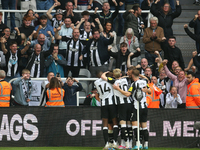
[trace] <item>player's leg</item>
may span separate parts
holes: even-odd
[[[143,149],[148,149],[148,145],[149,133],[147,129],[147,118],[148,110],[146,107],[144,110],[143,108],[142,118],[141,116],[141,121],[142,133],[144,138],[144,142]]]
[[[127,132],[126,136],[127,134],[127,140],[128,138],[127,142],[128,140],[128,148],[132,148],[132,144],[133,140],[132,141],[133,137],[133,132],[131,123],[130,119],[131,121],[131,116],[133,108],[133,107],[132,103],[128,104],[127,105],[127,121],[126,119],[127,123],[127,130],[126,128]]]
[[[107,106],[102,106],[101,109],[101,116],[103,124],[103,136],[105,144],[105,145],[104,149],[108,149],[109,148],[108,135],[108,116],[109,118],[108,114],[108,110]]]

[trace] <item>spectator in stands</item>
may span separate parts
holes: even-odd
[[[47,72],[54,72],[55,77],[57,73],[58,74],[59,72],[60,76],[60,77],[64,77],[64,71],[63,67],[67,64],[67,61],[65,60],[63,56],[58,54],[58,49],[59,51],[58,45],[54,45],[53,51],[51,55],[46,58],[45,63],[45,67],[47,67]]]
[[[30,41],[27,41],[26,35],[23,33],[21,33],[19,29],[17,28],[19,27],[15,27],[15,28],[17,35],[20,35],[21,37],[21,42],[18,46],[18,49],[24,53],[20,55],[22,56],[21,57],[19,63],[19,72],[21,76],[22,74],[22,70],[25,69],[26,66],[28,62],[28,54],[27,50],[28,51],[30,47],[29,44],[30,46]],[[28,42],[28,46],[27,44]],[[24,51],[26,52],[23,52]]]
[[[3,35],[1,35],[3,31],[7,26],[2,22],[3,13],[1,12],[0,12],[0,37]]]
[[[139,6],[140,0],[125,0],[125,7],[127,11],[131,9],[133,6]]]
[[[112,49],[107,49],[109,50],[109,54],[114,58],[115,58],[116,62],[116,68],[119,68],[122,72],[126,73],[127,71],[127,62],[128,56],[130,53],[129,49],[128,51],[127,43],[123,42],[120,45],[120,51],[116,52],[115,53],[110,50]],[[131,59],[135,57],[138,57],[140,54],[140,49],[138,49],[131,57]]]
[[[90,69],[91,75],[92,77],[96,77],[97,71],[101,70],[102,71],[104,72],[108,70],[108,61],[110,57],[108,51],[108,45],[112,44],[114,39],[113,36],[113,35],[110,31],[110,39],[106,39],[105,37],[101,37],[98,29],[93,29],[92,34],[93,32],[93,39],[90,39],[87,44],[85,48],[84,47],[83,55],[87,53],[88,63],[90,66],[89,71]]]
[[[161,93],[160,98],[160,108],[165,108],[166,102],[166,94],[170,91],[171,81],[167,76],[164,70],[162,69],[159,73],[158,84],[161,86],[157,86],[164,92]]]
[[[14,87],[15,85],[15,90],[16,90],[14,94],[15,98],[14,96],[14,103],[12,103],[16,106],[29,106],[29,103],[31,99],[32,89],[31,91],[32,87],[32,83],[30,77],[30,71],[27,69],[23,69],[22,72],[22,77],[20,77],[13,82]]]
[[[60,36],[65,36],[70,38],[72,37],[72,33],[74,28],[74,25],[72,23],[71,18],[68,17],[64,19],[64,23],[61,27],[61,29],[59,28],[60,29],[58,33]],[[65,41],[59,40],[59,54],[63,55],[64,59],[66,56],[66,49],[67,45]],[[57,32],[56,29],[55,32]]]
[[[69,77],[65,80],[67,81],[64,83],[63,89],[65,90],[65,94],[64,99],[65,106],[71,106],[69,105],[77,106],[77,103],[76,92],[81,91],[83,89],[81,83],[80,83],[75,79],[71,77]],[[74,84],[75,81],[76,83],[76,85],[72,85]]]
[[[173,12],[171,12],[170,4],[169,3],[165,3],[162,9],[160,9],[157,5],[157,3],[161,0],[156,0],[155,3],[152,4],[150,12],[155,16],[158,17],[159,23],[158,21],[158,26],[162,27],[164,31],[164,34],[167,39],[170,37],[168,36],[173,36],[173,32],[172,28],[173,22],[174,19],[180,16],[182,9],[181,10],[181,5],[179,4],[179,0],[176,1],[176,10]]]
[[[32,39],[32,35],[36,32],[34,30],[33,34],[32,33],[29,37],[29,40],[31,40],[31,46],[29,47],[33,48],[35,45],[36,44],[40,44],[42,49],[42,51],[46,51],[49,50],[51,43],[52,40],[53,42],[54,38],[52,35],[51,36],[52,39],[50,40],[46,37],[45,36],[45,35],[41,33],[41,34],[38,35],[37,39],[33,40]],[[50,31],[47,33],[52,34],[51,33]]]
[[[19,29],[20,33],[24,33],[26,35],[26,39],[27,38],[31,35],[35,28],[32,26],[31,25],[32,18],[28,16],[24,16],[23,19],[23,23],[21,27],[19,27]]]
[[[45,58],[49,56],[51,53],[52,55],[53,48],[53,44],[52,42],[50,49],[47,51],[42,51],[41,45],[39,44],[35,44],[34,48],[34,52],[32,52],[28,59],[29,60],[27,64],[26,69],[30,70],[31,77],[37,78],[40,77],[44,77],[45,75]]]
[[[4,80],[6,76],[6,74],[4,70],[0,70],[0,89],[1,93],[0,102],[0,107],[10,107],[10,99],[12,87],[10,83],[9,83]]]
[[[197,67],[198,71],[196,72],[196,76],[194,77],[199,78],[199,82],[200,80],[200,58],[198,57],[200,57],[198,54],[197,56],[197,51],[195,51],[192,53],[194,65]]]
[[[105,31],[101,32],[101,36],[103,36],[108,39],[110,38],[110,33],[109,35],[110,31],[113,35],[114,39],[112,44],[107,47],[110,47],[111,52],[115,53],[118,52],[117,46],[116,43],[117,36],[115,31],[112,30],[112,23],[109,21],[108,21],[105,23],[104,30]],[[112,70],[114,61],[114,59],[112,56],[110,59],[109,66],[108,70]],[[97,17],[95,20],[98,19]],[[100,21],[99,24],[101,24]]]
[[[176,10],[174,2],[174,0],[168,0],[168,4],[169,2],[172,12],[174,12]],[[167,2],[166,0],[160,0],[160,4],[163,8],[164,4]]]
[[[80,34],[79,29],[74,29],[72,34],[72,38],[69,38],[65,36],[62,36],[58,35],[58,30],[59,32],[60,26],[56,31],[56,39],[60,40],[65,41],[67,42],[66,51],[66,57],[67,63],[65,69],[64,67],[65,75],[66,76],[68,76],[69,71],[71,71],[73,77],[78,77],[79,75],[80,67],[83,66],[82,57],[81,57],[83,49],[84,48],[83,45],[79,39]]]
[[[2,37],[3,35],[3,38],[5,41],[6,50],[7,48],[8,50],[11,43],[11,42],[15,41],[13,42],[17,42],[17,44],[20,44],[21,42],[21,35],[17,36],[19,35],[17,35],[16,39],[11,39],[10,36],[10,30],[7,26],[6,29],[5,27],[2,33],[4,33],[0,36]],[[0,44],[0,49],[2,52],[2,47]]]
[[[47,33],[47,30],[48,32],[49,30],[54,37],[54,31],[52,26],[48,24],[47,23],[47,16],[46,15],[42,15],[40,18],[40,22],[41,24],[35,27],[36,34],[35,32],[34,37],[35,38],[37,38],[40,33],[41,35],[41,33],[45,35],[47,37],[51,36]]]
[[[91,5],[93,1],[94,0],[88,0],[90,1],[86,0],[74,0],[75,5],[74,8],[78,10],[84,10],[91,9]]]
[[[6,9],[6,10],[10,9],[11,10],[15,10],[16,4],[16,0],[1,0],[2,8],[2,9]],[[14,33],[14,27],[16,27],[15,22],[15,13],[14,12],[10,12],[10,17],[11,29],[11,33]],[[4,18],[4,22],[6,26],[7,24],[7,18],[8,12],[5,12]]]
[[[141,9],[144,10],[150,10],[151,6],[154,2],[156,0],[143,0],[143,2],[141,4]],[[148,18],[148,13],[142,13],[141,16],[144,22],[144,24],[147,28]]]
[[[124,34],[123,35],[124,27],[124,22],[123,15],[122,13],[118,13],[118,23],[117,23],[117,19],[115,18],[113,21],[113,30],[116,31],[118,36],[123,36]],[[121,0],[117,1],[118,5],[118,9],[121,10],[125,10],[125,2],[124,0]],[[110,4],[111,10],[115,10],[115,2],[114,4],[112,0],[108,0],[109,4]],[[116,28],[116,24],[119,24],[118,25],[118,31]]]
[[[13,42],[10,43],[9,48],[8,50],[5,46],[6,41],[5,38],[2,38],[1,41],[2,50],[5,56],[6,60],[6,66],[5,70],[7,74],[7,76],[5,80],[8,81],[9,81],[13,78],[18,77],[20,76],[19,71],[19,64],[21,57],[21,55],[25,53],[28,48],[24,48],[22,51],[18,50],[17,45],[17,43],[13,41]],[[31,46],[30,45],[30,42],[28,42],[26,46],[27,47]]]
[[[102,8],[102,12],[99,13],[95,12],[99,9],[97,8],[95,8],[94,17],[95,18],[99,18],[100,21],[102,26],[105,26],[105,24],[107,21],[111,21],[112,25],[113,24],[113,20],[115,19],[118,14],[119,11],[117,2],[115,1],[117,0],[112,0],[113,2],[114,4],[115,2],[115,11],[113,14],[110,10],[110,4],[108,2],[104,2]]]
[[[178,91],[178,93],[180,96],[182,100],[182,104],[177,106],[179,107],[177,108],[185,108],[186,98],[186,94],[188,82],[186,76],[185,78],[185,73],[184,71],[180,71],[178,74],[178,76],[172,74],[168,69],[166,65],[167,64],[167,60],[163,60],[162,65],[163,63],[164,69],[165,71],[167,76],[173,81],[173,86],[177,87]]]
[[[40,102],[39,106],[45,106],[46,102],[46,98],[47,100],[46,96],[46,92],[49,87],[50,81],[53,76],[54,78],[54,73],[52,72],[48,72],[47,79],[47,81],[43,81],[41,84],[41,92],[42,92],[40,96]]]
[[[195,18],[191,20],[189,24],[189,27],[194,28],[194,31],[195,35],[200,35],[200,10],[198,10],[197,14],[193,17]],[[196,41],[196,44],[197,52],[200,53],[200,46],[199,42]]]
[[[5,54],[4,56],[3,51],[0,51],[0,69],[3,70],[4,70],[5,65],[6,67],[6,63]]]
[[[170,94],[169,92],[166,96],[166,103],[165,108],[177,108],[178,106],[178,105],[182,104],[182,101],[180,96],[177,92],[177,87],[173,86],[172,88],[171,86]]]
[[[125,33],[125,36],[121,37],[120,42],[120,43],[124,42],[127,43],[128,50],[133,53],[138,52],[136,51],[140,51],[138,39],[134,34],[134,32],[132,28],[128,28]],[[132,59],[132,65],[135,66],[140,62],[140,57],[136,57]]]
[[[76,26],[76,28],[84,29],[84,24],[88,22],[89,22],[92,27],[95,27],[95,25],[94,25],[92,16],[89,15],[91,14],[87,11],[83,11],[81,14],[82,17],[80,21]]]
[[[141,59],[140,68],[137,69],[140,71],[140,74],[144,75],[145,70],[148,66],[148,60],[145,58],[143,58]]]
[[[167,59],[168,61],[167,66],[169,70],[171,70],[172,62],[176,60],[180,65],[180,66],[182,69],[183,71],[185,67],[185,66],[181,50],[177,47],[175,46],[176,42],[176,37],[172,36],[169,36],[168,41],[168,43],[164,42],[161,44],[163,45],[161,45],[164,52],[164,59]]]
[[[141,15],[141,11],[142,11],[140,7],[138,6],[133,6],[133,8],[127,11],[123,14],[123,17],[125,21],[124,29],[124,33],[126,32],[128,28],[132,28],[134,32],[134,35],[139,39],[140,39],[140,35],[141,31],[144,27],[144,23],[142,18]]]
[[[93,0],[93,10],[96,10],[98,7],[98,10],[102,10],[103,5],[105,1],[103,0]]]
[[[86,97],[84,101],[84,105],[95,106],[101,106],[101,104],[100,100],[99,95],[95,86],[92,88],[92,90]]]
[[[199,0],[195,0],[193,4],[198,5],[200,5],[200,4]]]
[[[51,24],[53,28],[56,28],[60,26],[64,19],[63,20],[63,16],[62,9],[57,9],[55,14],[53,17],[51,14],[52,10],[59,5],[61,4],[59,3],[54,3],[52,7],[48,10],[46,14],[48,18],[51,22],[53,24]]]
[[[37,10],[36,5],[36,0],[21,0],[21,10],[29,10],[27,9]],[[22,13],[22,16],[24,16],[24,13]]]
[[[162,28],[158,26],[158,19],[157,17],[153,17],[151,18],[150,19],[150,27],[146,28],[144,31],[143,41],[145,44],[145,57],[148,61],[149,66],[150,65],[154,64],[155,60],[155,58],[158,56],[153,53],[156,51],[157,51],[161,52],[162,48],[161,50],[161,42],[163,42],[167,39],[164,37],[164,33]]]
[[[66,10],[63,14],[63,17],[66,18],[67,17],[71,18],[72,22],[72,23],[76,25],[80,19],[80,17],[78,13],[73,12],[73,3],[70,1],[69,0],[66,4],[65,9]]]
[[[152,69],[150,67],[146,67],[144,73],[144,75],[150,79],[151,79],[152,75]]]
[[[24,16],[26,16],[31,17],[32,21],[31,22],[31,26],[36,27],[39,23],[39,18],[40,18],[38,14],[36,13],[31,9],[29,9]]]
[[[55,0],[36,0],[37,10],[49,10],[50,8],[53,4]],[[41,14],[40,16],[44,13],[38,13]]]
[[[50,81],[49,88],[49,90],[48,88],[46,92],[47,96],[47,101],[45,107],[65,107],[65,105],[63,99],[65,95],[65,91],[60,84],[60,80],[59,82],[58,78],[54,77],[52,77]]]
[[[197,78],[195,78],[195,74],[192,72],[188,71],[187,74],[187,79],[188,83],[187,90],[186,105],[186,108],[189,109],[200,109],[200,90],[199,92],[200,86],[199,79]]]

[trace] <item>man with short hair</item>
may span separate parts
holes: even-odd
[[[10,105],[10,96],[12,88],[11,84],[7,82],[4,80],[6,76],[6,74],[4,70],[0,70],[0,96],[1,94],[0,99],[0,107],[9,107]]]
[[[87,53],[88,62],[89,66],[89,71],[90,69],[91,75],[92,77],[96,77],[96,73],[100,70],[104,72],[108,70],[108,61],[110,57],[108,51],[108,45],[112,44],[114,39],[113,36],[114,35],[110,32],[111,39],[106,39],[105,37],[101,37],[98,29],[93,29],[92,34],[93,32],[93,39],[90,39],[86,45],[86,46],[83,51],[83,55]]]
[[[41,33],[41,34],[38,35],[37,39],[33,40],[32,39],[32,35],[29,36],[30,41],[31,39],[31,43],[30,47],[33,48],[36,44],[40,44],[40,45],[42,49],[42,51],[46,51],[49,50],[51,43],[51,42],[45,35]],[[36,31],[32,32],[35,33],[35,32]],[[52,38],[51,41],[53,38],[52,36]]]
[[[140,34],[143,27],[144,29],[144,24],[143,20],[141,16],[141,11],[142,11],[140,7],[138,6],[133,6],[133,8],[127,11],[123,14],[123,17],[125,21],[124,30],[124,34],[128,28],[132,28],[134,32],[134,34],[139,40],[140,38]]]
[[[200,90],[199,92],[200,86],[199,79],[197,78],[195,78],[195,74],[192,72],[188,71],[187,76],[187,80],[189,84],[188,83],[187,89],[186,104],[186,108],[189,109],[200,109]]]
[[[170,69],[171,71],[172,62],[176,60],[180,65],[180,66],[182,69],[183,71],[185,67],[185,66],[181,50],[177,47],[175,46],[176,42],[176,37],[172,36],[170,36],[168,40],[168,43],[164,42],[161,44],[163,45],[161,45],[164,52],[164,59],[167,59],[168,61],[167,65],[168,69]]]
[[[144,30],[143,43],[145,43],[145,57],[148,61],[149,65],[150,65],[154,64],[155,60],[155,58],[158,56],[153,52],[157,51],[161,52],[162,48],[161,50],[161,42],[163,42],[167,39],[164,37],[164,33],[162,28],[157,25],[158,23],[158,19],[157,17],[154,17],[150,18],[150,27],[149,27]]]
[[[57,28],[56,35],[58,36],[56,36],[58,40],[66,41],[67,42],[66,51],[66,57],[65,55],[67,62],[65,69],[64,67],[65,76],[68,76],[69,71],[71,71],[73,77],[78,77],[79,75],[80,67],[83,66],[82,57],[81,57],[83,49],[84,48],[82,43],[79,39],[80,34],[79,29],[76,28],[74,29],[72,35],[74,36],[71,38],[69,38],[65,36],[61,36],[57,35],[57,31],[58,32],[60,28]]]
[[[65,6],[65,10],[67,10],[63,13],[63,17],[66,18],[67,17],[71,18],[71,20],[73,24],[77,24],[80,19],[80,17],[78,13],[73,12],[73,3],[70,1],[68,1]]]
[[[41,49],[41,45],[39,44],[35,44],[34,48],[34,52],[32,52],[28,59],[29,60],[27,64],[26,69],[30,70],[30,76],[36,78],[40,77],[44,77],[45,76],[44,72],[45,74],[45,58],[49,56],[52,53],[53,49],[53,44],[52,42],[50,49],[47,51],[42,51]]]
[[[55,35],[53,34],[55,34],[52,26],[48,24],[47,23],[47,19],[48,19],[46,15],[42,15],[40,18],[40,25],[36,26],[35,29],[36,33],[34,34],[34,38],[37,38],[38,35],[42,33],[43,34],[47,37],[50,38],[49,32],[48,34],[47,31],[50,31],[53,36]]]
[[[70,17],[66,17],[64,20],[64,24],[59,28],[58,27],[56,31],[55,29],[55,37],[58,41],[58,36],[65,36],[69,38],[73,37],[72,36],[73,29],[72,22]],[[66,56],[66,48],[67,46],[66,41],[59,40],[59,54],[63,55],[64,59]],[[59,31],[57,30],[60,29]]]
[[[195,18],[191,20],[189,24],[189,27],[194,28],[194,31],[196,35],[200,35],[200,10],[198,10],[197,14],[193,17]],[[200,46],[199,42],[196,42],[196,46],[198,54],[200,53]]]
[[[115,19],[118,14],[119,11],[117,2],[114,0],[112,0],[115,5],[115,11],[113,14],[110,10],[110,4],[108,2],[104,2],[102,8],[102,12],[98,13],[95,12],[99,9],[97,8],[95,8],[94,17],[95,18],[99,18],[100,21],[102,26],[104,26],[107,21],[111,21],[112,25],[113,24],[113,20]]]
[[[31,99],[32,89],[31,91],[32,86],[32,83],[30,77],[30,71],[27,69],[23,69],[22,72],[22,77],[20,77],[13,82],[14,87],[15,85],[15,90],[14,97],[15,95],[14,101],[14,105],[17,106],[29,106],[29,103]]]
[[[45,63],[45,67],[47,67],[47,72],[54,72],[55,77],[58,73],[60,77],[64,77],[64,66],[66,66],[67,62],[62,55],[59,55],[58,52],[59,48],[58,50],[58,45],[54,45],[53,51],[51,55],[46,58]]]
[[[19,64],[21,57],[21,55],[25,53],[28,49],[30,45],[30,43],[28,40],[27,44],[24,49],[20,51],[19,49],[18,51],[17,43],[15,42],[11,42],[9,46],[9,49],[7,49],[5,45],[6,41],[5,38],[2,37],[1,44],[2,50],[5,56],[6,60],[6,66],[5,70],[7,74],[7,77],[4,79],[7,81],[11,80],[13,78],[18,77],[20,76],[19,71]]]

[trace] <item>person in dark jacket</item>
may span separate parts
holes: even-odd
[[[68,77],[66,81],[66,83],[64,83],[63,89],[65,90],[65,94],[64,99],[65,106],[69,106],[69,105],[73,106],[77,106],[77,103],[76,92],[81,91],[83,88],[81,84],[82,83],[80,83],[75,79],[71,77]],[[77,84],[78,85],[73,85],[74,83],[75,81]]]
[[[97,18],[99,18],[100,21],[102,26],[104,26],[107,21],[111,21],[112,25],[113,24],[113,20],[115,19],[118,14],[119,10],[117,2],[114,0],[113,1],[113,2],[115,5],[115,11],[113,14],[110,10],[110,4],[107,2],[103,3],[102,10],[102,12],[98,13],[95,12],[99,9],[97,8],[95,8],[94,16],[92,17]]]
[[[196,35],[200,35],[200,11],[199,9],[197,13],[194,18],[194,19],[191,20],[189,24],[189,27],[194,28],[194,32]],[[200,46],[199,42],[196,42],[196,44],[197,52],[200,53]]]
[[[167,39],[168,39],[170,35],[171,37],[173,34],[172,26],[173,24],[173,20],[179,16],[180,16],[182,10],[178,0],[176,2],[176,12],[175,10],[172,14],[171,10],[170,5],[169,3],[165,3],[162,9],[160,9],[158,4],[157,3],[161,0],[156,0],[155,3],[153,3],[150,10],[152,14],[158,18],[159,22],[158,21],[158,26],[162,27],[164,31],[164,34]]]
[[[162,49],[164,52],[164,59],[167,59],[168,60],[167,67],[171,70],[172,68],[172,64],[175,60],[176,61],[181,65],[179,66],[183,69],[181,70],[184,70],[185,66],[181,50],[177,47],[175,46],[176,42],[176,37],[172,36],[170,36],[168,40],[168,43],[164,42],[161,45]]]
[[[83,51],[82,54],[84,54],[80,57],[84,57],[82,56],[87,53],[87,60],[89,65],[89,69],[92,77],[96,77],[97,72],[100,70],[104,72],[106,72],[108,69],[108,61],[110,57],[109,53],[108,52],[108,45],[112,44],[114,39],[113,36],[113,35],[110,31],[110,37],[111,38],[107,39],[104,37],[100,36],[99,30],[97,29],[93,29],[92,34],[93,32],[93,39],[91,39],[87,42],[86,46]]]
[[[45,58],[49,56],[53,51],[54,45],[52,42],[50,49],[47,51],[41,51],[41,46],[40,44],[36,44],[34,47],[34,52],[27,52],[32,54],[29,55],[28,61],[29,60],[27,64],[26,69],[30,70],[31,77],[36,77],[34,78],[43,77],[45,76],[44,72],[45,74]]]
[[[127,43],[123,42],[120,45],[120,51],[113,53],[115,52],[110,51],[110,49],[108,49],[110,56],[111,56],[116,59],[116,68],[119,68],[120,70],[125,72],[126,74],[127,70],[127,60],[130,53],[129,49],[128,51]],[[132,55],[131,58],[132,60],[134,57],[138,57],[140,54],[140,50],[137,49],[137,52]]]

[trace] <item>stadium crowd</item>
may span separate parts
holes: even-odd
[[[180,1],[169,0],[169,3],[162,0],[78,0],[71,1],[59,0],[21,0],[21,10],[25,10],[30,9],[23,15],[22,26],[16,27],[15,23],[15,13],[10,13],[11,22],[10,29],[7,25],[7,12],[2,22],[2,13],[0,12],[0,85],[1,92],[0,101],[0,106],[7,107],[11,105],[18,106],[28,106],[31,99],[31,91],[32,85],[31,78],[47,77],[48,81],[42,83],[41,106],[52,107],[63,107],[71,105],[77,105],[76,100],[76,92],[83,89],[82,85],[75,78],[79,77],[80,69],[83,68],[90,70],[91,76],[100,78],[93,84],[95,85],[85,100],[84,105],[98,106],[102,106],[103,130],[106,150],[109,146],[108,139],[109,128],[108,130],[109,119],[112,119],[113,127],[114,148],[116,148],[116,144],[118,132],[117,113],[114,105],[119,105],[118,107],[121,130],[121,148],[127,148],[132,147],[132,129],[137,136],[136,115],[132,116],[132,125],[127,118],[131,117],[132,110],[137,110],[136,98],[134,95],[138,88],[136,82],[141,86],[143,97],[140,103],[140,108],[144,114],[141,117],[141,134],[144,139],[144,148],[148,149],[148,134],[146,122],[147,108],[175,108],[200,109],[200,86],[199,82],[200,76],[200,9],[188,25],[186,23],[183,27],[188,36],[196,41],[196,51],[192,52],[192,57],[187,67],[185,65],[181,50],[176,45],[176,38],[173,34],[172,25],[175,18],[179,17],[182,11]],[[17,0],[2,0],[2,9],[16,9],[16,4]],[[154,15],[147,21],[147,14],[142,14],[141,10],[149,10]],[[140,41],[145,44],[144,52],[145,56],[141,56]],[[36,10],[47,10],[46,14],[38,13],[33,12]],[[10,101],[11,89],[14,96],[10,105]],[[18,78],[11,84],[7,83],[14,78]],[[188,26],[195,29],[193,34],[189,29]],[[74,10],[82,10],[81,14],[74,12]],[[87,10],[93,9],[94,13],[90,14]],[[66,77],[65,84],[60,79],[64,77]],[[198,5],[200,1],[196,0],[194,4]],[[122,15],[119,10],[126,10]],[[108,105],[111,112],[106,110]],[[70,71],[73,77],[68,76]],[[146,27],[149,20],[150,26]],[[103,95],[108,92],[113,94]],[[139,146],[137,142],[135,149]],[[119,44],[117,38],[120,37]],[[56,13],[51,12],[55,9]]]

